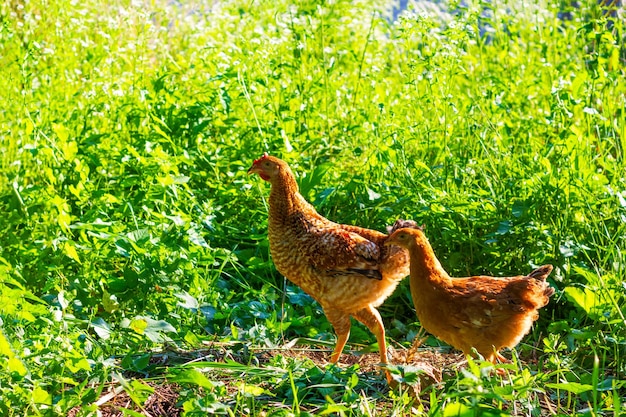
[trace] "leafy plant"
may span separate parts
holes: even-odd
[[[163,387],[178,392],[171,405],[183,415],[421,415],[618,414],[624,409],[626,325],[624,318],[625,233],[626,229],[624,25],[615,12],[589,0],[575,6],[544,2],[440,2],[440,14],[409,8],[393,21],[380,3],[371,0],[258,4],[230,1],[160,2],[40,1],[0,3],[0,150],[0,399],[2,415],[95,414],[104,408],[103,399],[127,395],[129,416],[142,412]],[[546,262],[556,266],[549,282],[558,290],[531,333],[515,351],[506,379],[494,376],[489,366],[473,360],[415,399],[405,390],[385,391],[378,376],[357,366],[325,367],[306,358],[256,354],[298,340],[323,345],[333,334],[318,305],[283,279],[273,267],[266,235],[268,186],[245,175],[251,161],[265,151],[287,159],[296,174],[303,194],[329,219],[383,230],[398,217],[413,219],[424,226],[438,256],[453,275],[522,273]],[[380,309],[395,347],[408,346],[419,328],[405,282]],[[351,341],[360,348],[375,342],[355,325]]]

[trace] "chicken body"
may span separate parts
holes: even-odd
[[[354,226],[337,224],[319,215],[313,206],[307,202],[299,192],[295,178],[289,167],[283,160],[266,155],[255,161],[248,173],[256,173],[270,183],[268,234],[272,259],[278,271],[320,303],[326,316],[337,334],[337,342],[330,361],[336,363],[348,339],[351,325],[350,317],[354,317],[371,330],[377,339],[382,364],[387,362],[385,331],[380,315],[376,308],[391,294],[401,279],[409,274],[409,258],[406,250],[396,247],[385,247],[384,243],[388,236],[380,232]],[[394,228],[415,226],[414,222],[398,220]]]
[[[479,276],[464,278],[451,278],[442,267],[423,232],[416,229],[401,229],[394,232],[389,238],[386,244],[400,246],[408,249],[410,256],[410,289],[417,315],[422,326],[433,335],[467,354],[472,353],[472,347],[487,360],[493,362],[497,359],[507,361],[499,352],[503,347],[514,348],[529,331],[533,322],[538,318],[538,310],[548,304],[549,298],[555,292],[545,280],[553,269],[552,265],[544,265],[525,276],[500,278],[485,276]]]

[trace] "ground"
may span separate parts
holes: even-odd
[[[162,379],[146,378],[146,375],[128,374],[124,376],[131,380],[136,377],[143,383],[152,387],[154,391],[144,403],[142,407],[137,406],[120,384],[111,384],[108,390],[103,391],[100,397],[95,403],[103,417],[115,417],[127,415],[124,410],[131,410],[146,416],[179,416],[182,412],[179,396],[180,386]],[[448,374],[454,374],[456,369],[466,363],[462,353],[442,351],[432,348],[419,348],[421,349],[395,350],[391,349],[392,363],[401,366],[410,366],[413,371],[417,368],[423,371],[419,381],[413,385],[412,390],[423,389],[433,384],[440,383]],[[258,350],[254,352],[255,362],[260,366],[270,363],[278,355],[289,358],[311,361],[322,370],[327,366],[330,352],[324,349],[305,347],[298,348],[289,346],[281,349]],[[365,375],[372,380],[371,389],[378,392],[384,392],[390,389],[381,375],[380,360],[378,353],[369,353],[361,354],[348,352],[342,355],[339,366],[344,369],[358,363],[360,375]],[[183,362],[202,361],[209,357],[211,361],[223,361],[228,359],[241,360],[231,355],[228,350],[216,345],[208,349],[189,352],[171,352],[155,354],[151,360],[162,366],[174,366]],[[229,394],[236,394],[238,378],[223,378]],[[67,415],[70,417],[80,415],[78,406]],[[281,401],[278,397],[272,401]],[[267,387],[270,392],[271,387]]]

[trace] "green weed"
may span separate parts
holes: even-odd
[[[29,1],[11,0],[0,5],[0,212],[0,412],[4,415],[93,415],[104,408],[101,398],[128,395],[126,415],[149,412],[150,396],[166,385],[179,395],[172,406],[183,415],[511,415],[620,415],[626,394],[625,247],[626,217],[626,96],[623,19],[613,18],[590,0],[569,11],[571,19],[558,19],[559,6],[548,2],[450,2],[451,13],[440,16],[409,10],[393,23],[386,19],[384,4],[368,0],[260,4],[253,2]],[[332,329],[312,299],[286,282],[272,266],[266,234],[268,187],[244,172],[264,150],[286,159],[296,174],[303,193],[327,218],[382,230],[400,216],[422,223],[444,266],[453,276],[524,273],[545,262],[556,266],[549,282],[558,290],[532,332],[514,352],[507,378],[495,377],[490,366],[474,360],[412,398],[410,388],[388,391],[377,372],[365,372],[355,365],[342,368],[318,366],[308,358],[258,355],[297,339],[321,345],[333,339]],[[405,282],[381,308],[393,345],[407,348],[418,328]],[[371,335],[355,326],[350,342],[361,347],[375,343]],[[200,360],[189,355],[207,350],[207,346],[223,346]],[[407,368],[406,382],[417,379]]]

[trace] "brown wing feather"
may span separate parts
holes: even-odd
[[[510,319],[512,315],[530,312],[546,305],[550,296],[554,291],[550,288],[546,289],[546,283],[528,278],[531,276],[524,276],[500,278],[479,276],[468,278],[454,278],[450,281],[454,284],[449,287],[442,297],[449,297],[448,301],[455,306],[450,313],[454,319],[476,328],[487,327]]]
[[[445,294],[454,308],[450,309],[450,314],[452,318],[470,327],[480,328],[492,326],[497,323],[508,320],[512,314],[522,313],[537,308],[532,302],[532,297],[528,297],[529,281],[524,277],[501,278],[496,280],[486,277],[473,277],[469,278],[456,278],[452,280],[454,284],[448,288]]]
[[[359,274],[370,278],[381,279],[382,277],[378,269],[378,261],[380,257],[380,249],[377,244],[358,234],[345,230],[338,225],[325,219],[314,218],[301,216],[297,221],[302,226],[296,238],[298,248],[308,263],[318,270],[324,271],[330,275],[342,275]]]

